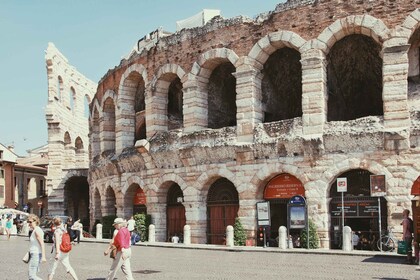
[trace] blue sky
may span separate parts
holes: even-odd
[[[26,150],[38,147],[47,143],[47,128],[44,111],[47,101],[47,77],[44,57],[48,42],[52,42],[82,74],[96,83],[111,68],[119,64],[121,57],[128,53],[137,40],[160,26],[166,31],[175,32],[177,20],[185,19],[205,9],[219,9],[224,19],[240,15],[255,16],[260,13],[274,10],[277,4],[285,0],[180,0],[176,1],[164,0],[76,0],[69,1],[51,0],[31,1],[27,0],[13,1],[0,0],[0,121],[0,143],[7,145],[13,144],[18,155],[26,156]]]

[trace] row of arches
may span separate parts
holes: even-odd
[[[85,168],[85,164],[87,163],[88,157],[88,150],[85,148],[83,139],[78,135],[73,142],[69,131],[65,131],[63,139],[63,151],[64,153],[63,162],[66,166],[63,168],[75,168],[77,162],[78,168]]]
[[[294,32],[286,31],[278,31],[270,34],[259,40],[245,57],[240,57],[232,50],[224,48],[210,50],[202,54],[192,66],[189,74],[177,64],[165,64],[160,67],[150,82],[148,79],[147,70],[142,64],[133,64],[126,69],[120,80],[117,93],[108,89],[100,99],[95,98],[92,103],[90,124],[92,136],[92,151],[95,155],[107,150],[120,152],[125,148],[133,146],[136,141],[153,135],[157,132],[178,129],[220,128],[237,125],[241,122],[271,122],[297,118],[311,113],[308,94],[317,93],[320,97],[318,108],[325,108],[326,121],[346,121],[368,116],[384,116],[386,105],[383,98],[386,93],[383,89],[385,77],[383,71],[389,63],[385,54],[392,51],[392,31],[388,29],[382,21],[367,15],[351,16],[337,21],[326,29],[315,39],[307,41]],[[398,38],[411,46],[405,53],[409,65],[419,65],[410,58],[418,56],[420,41],[417,35],[419,22],[405,24],[410,28],[407,38]],[[400,92],[407,100],[406,88]],[[413,75],[419,75],[419,69],[413,69]],[[403,66],[402,73],[408,78]],[[248,114],[254,116],[248,121]]]
[[[173,181],[164,181],[157,190],[149,189],[145,186],[140,186],[139,182],[130,182],[124,193],[117,188],[109,185],[104,189],[94,188],[93,192],[94,218],[99,220],[101,216],[112,215],[118,215],[127,217],[140,212],[147,213],[151,207],[152,220],[158,231],[165,233],[160,236],[161,241],[169,240],[172,235],[182,235],[184,224],[197,224],[196,218],[200,216],[199,223],[205,222],[205,226],[200,233],[205,234],[205,242],[209,244],[223,244],[226,225],[233,225],[237,216],[243,220],[251,219],[252,225],[246,225],[248,232],[254,231],[256,227],[255,207],[258,201],[270,201],[271,225],[269,237],[272,243],[276,241],[279,226],[287,226],[287,201],[294,195],[301,195],[307,198],[308,202],[313,205],[325,203],[328,212],[327,227],[317,229],[328,235],[331,248],[338,248],[340,241],[335,238],[337,229],[341,229],[341,215],[337,215],[337,210],[341,200],[341,196],[336,189],[336,177],[347,177],[348,185],[348,191],[345,196],[345,204],[355,208],[356,214],[346,212],[345,224],[350,226],[355,230],[373,238],[379,233],[377,197],[371,197],[369,184],[372,173],[365,169],[357,168],[344,171],[333,178],[325,192],[325,197],[311,197],[310,191],[319,192],[319,188],[315,191],[313,186],[314,182],[306,182],[289,173],[278,173],[259,181],[260,185],[245,189],[225,177],[212,178],[196,195],[192,195],[191,186],[181,186]],[[389,210],[387,211],[388,203],[386,198],[382,198],[381,216],[383,229],[387,228]],[[323,211],[313,211],[309,214],[313,220],[322,220]]]
[[[89,118],[90,113],[89,112],[89,105],[91,102],[91,97],[87,94],[84,95],[83,101],[79,101],[78,95],[74,87],[70,85],[70,88],[66,88],[62,77],[59,74],[57,77],[56,94],[54,95],[54,99],[59,102],[63,104],[70,112],[82,111],[85,118]],[[66,95],[66,91],[68,92]]]

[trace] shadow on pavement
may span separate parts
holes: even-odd
[[[390,257],[372,256],[374,257],[370,257],[363,260],[362,262],[373,263],[381,263],[392,264],[396,264],[403,265],[404,260],[402,259],[404,258],[396,257]]]
[[[148,274],[161,273],[161,271],[147,270],[139,270],[137,271],[133,271],[133,273],[144,274]]]

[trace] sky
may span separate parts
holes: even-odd
[[[33,149],[47,144],[48,135],[45,113],[48,93],[45,57],[45,51],[49,42],[53,42],[60,51],[77,70],[96,83],[105,75],[108,70],[118,65],[122,57],[128,54],[136,42],[146,34],[162,26],[165,31],[176,32],[176,22],[194,15],[205,9],[220,9],[222,17],[227,18],[243,15],[253,18],[258,14],[274,10],[277,4],[286,0],[180,0],[176,1],[166,0],[40,0],[22,0],[16,1],[0,0],[0,143],[14,146],[15,153],[25,157],[27,149]]]

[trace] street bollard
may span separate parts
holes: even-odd
[[[149,235],[148,242],[150,243],[154,243],[155,241],[155,226],[152,224],[150,224],[149,227]]]
[[[183,243],[187,245],[190,245],[191,243],[191,232],[190,227],[189,225],[185,225],[184,228],[184,239]]]
[[[84,238],[83,233],[83,225],[81,222],[79,227],[80,231],[80,240],[81,242]]]
[[[279,238],[278,245],[280,249],[286,249],[287,247],[287,228],[284,226],[280,226],[279,229]]]
[[[96,239],[101,240],[102,240],[103,236],[102,235],[102,228],[103,228],[102,224],[97,224],[96,227]]]
[[[345,226],[344,228],[343,239],[343,245],[342,247],[343,251],[352,251],[352,230],[349,226]]]
[[[228,227],[227,225],[226,232],[226,245],[230,247],[233,247],[234,245],[234,231],[233,226],[229,225]]]

